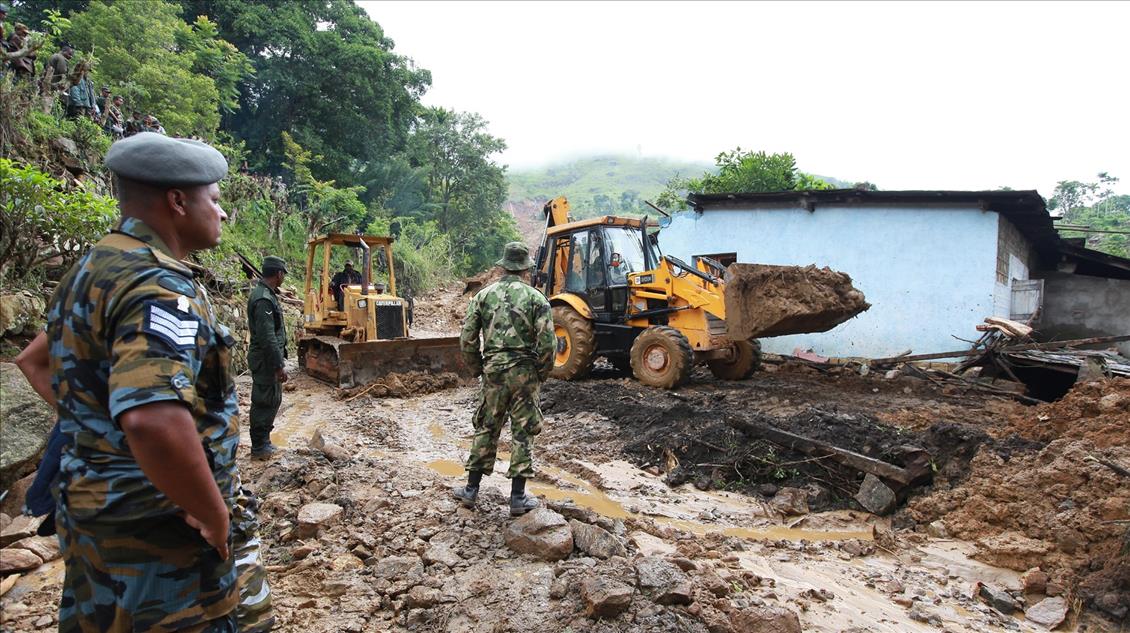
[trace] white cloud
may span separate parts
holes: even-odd
[[[804,170],[848,180],[870,180],[885,189],[1037,188],[1047,196],[1059,179],[1089,179],[1106,170],[1130,183],[1130,124],[1124,92],[1127,58],[1122,28],[1130,22],[1130,3],[768,3],[704,2],[450,3],[380,2],[360,2],[404,54],[433,73],[433,85],[423,102],[482,114],[509,146],[501,161],[519,168],[586,153],[606,151],[709,161],[720,151],[736,147],[792,152]]]

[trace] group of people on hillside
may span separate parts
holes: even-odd
[[[75,51],[71,44],[63,43],[59,51],[51,56],[43,67],[41,76],[37,73],[36,64],[42,41],[32,39],[27,25],[16,22],[9,36],[5,24],[8,6],[0,3],[0,46],[3,56],[0,72],[12,74],[14,80],[32,82],[39,76],[40,90],[44,97],[44,109],[48,112],[57,98],[68,119],[87,118],[101,126],[106,133],[116,140],[142,132],[167,133],[155,116],[134,110],[128,119],[125,115],[125,101],[121,95],[113,95],[110,86],[104,85],[97,92],[89,75],[94,66],[91,60],[83,60],[71,66]]]

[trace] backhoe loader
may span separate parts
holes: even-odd
[[[415,371],[434,373],[450,372],[467,378],[471,376],[461,357],[458,337],[426,338],[410,338],[407,315],[407,302],[397,295],[391,237],[366,235],[331,234],[309,240],[306,262],[303,323],[297,337],[298,363],[311,376],[338,386],[347,388],[371,383],[388,374]],[[347,248],[362,250],[361,283],[340,286],[340,304],[331,283],[333,255]],[[373,281],[373,249],[378,249],[380,263],[388,281]]]
[[[686,383],[694,366],[703,362],[720,379],[737,380],[749,377],[760,364],[760,346],[755,337],[825,331],[870,307],[846,274],[814,267],[772,266],[734,263],[727,267],[709,257],[695,256],[691,264],[661,253],[648,229],[657,225],[645,219],[605,216],[571,222],[567,200],[560,196],[544,205],[546,225],[543,244],[538,251],[533,282],[550,300],[557,343],[553,377],[569,381],[587,376],[596,358],[605,357],[615,368],[630,372],[644,384],[671,389]]]

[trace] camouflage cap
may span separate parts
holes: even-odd
[[[278,271],[287,272],[285,261],[281,258],[276,256],[265,256],[262,262],[262,270],[265,275],[271,273],[267,271]]]
[[[529,256],[528,248],[523,242],[508,242],[504,248],[504,257],[495,263],[506,270],[513,272],[519,272],[527,270],[531,268],[533,264]]]
[[[157,133],[143,132],[113,143],[106,155],[104,164],[118,176],[132,180],[158,185],[177,186],[194,186],[207,185],[218,182],[227,174],[228,164],[223,155],[214,148],[200,141],[173,138]]]

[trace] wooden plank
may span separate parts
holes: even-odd
[[[906,485],[918,478],[919,474],[910,472],[897,466],[845,449],[823,442],[792,433],[764,424],[757,424],[741,420],[728,420],[731,426],[747,434],[765,438],[784,447],[814,456],[828,457],[857,470]]]

